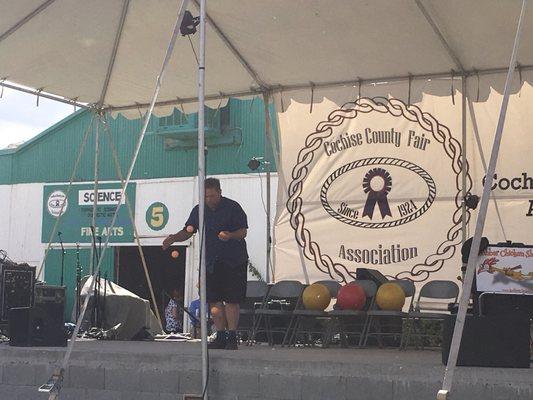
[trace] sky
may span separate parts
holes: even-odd
[[[25,141],[35,136],[62,119],[71,114],[74,110],[73,106],[68,105],[44,98],[39,98],[39,107],[36,106],[36,96],[20,92],[10,89],[4,88],[3,96],[0,99],[0,149],[5,149],[8,145]]]

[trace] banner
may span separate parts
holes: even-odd
[[[62,238],[65,243],[91,243],[92,233],[91,227],[95,197],[94,184],[73,184],[67,199],[66,195],[69,185],[45,185],[43,192],[43,208],[42,231],[41,239],[43,243],[47,243],[57,218],[62,215],[57,231],[62,233]],[[95,236],[102,236],[102,242],[106,242],[106,236],[110,236],[110,242],[133,242],[134,237],[133,230],[125,200],[121,195],[121,187],[119,183],[103,183],[98,185],[98,194],[97,198]],[[129,183],[127,190],[127,197],[135,214],[135,195],[136,183]],[[111,229],[110,225],[118,203],[122,204],[116,220],[115,226]],[[59,242],[57,235],[51,241]],[[66,201],[62,210],[62,204],[66,197]]]
[[[454,89],[460,85],[451,80],[376,85],[365,89],[343,87],[309,95],[303,92],[293,96],[288,106],[281,93],[276,99],[280,132],[281,170],[285,182],[280,179],[277,216],[275,227],[275,278],[305,280],[334,279],[342,282],[354,279],[357,267],[377,269],[390,278],[410,279],[416,282],[437,279],[457,280],[461,266],[463,179],[466,194],[481,195],[503,96],[493,90],[479,99],[479,93],[489,90],[484,78],[469,79],[466,110],[466,162],[462,158],[462,96]],[[493,244],[507,241],[533,244],[533,170],[529,161],[533,143],[529,138],[533,129],[533,119],[529,109],[533,101],[533,89],[526,82],[510,98],[502,142],[483,235]],[[466,238],[473,236],[478,209],[467,208],[465,214]],[[433,85],[441,96],[424,94],[424,85]]]
[[[276,228],[276,279],[303,279],[302,258],[310,280],[333,279],[343,282],[355,279],[355,272],[358,267],[377,269],[390,278],[407,278],[421,282],[441,271],[450,259],[454,262],[454,275],[460,271],[456,255],[461,242],[462,208],[462,175],[465,168],[467,191],[473,186],[467,164],[462,161],[460,138],[461,116],[460,107],[447,98],[424,96],[416,105],[395,98],[365,97],[340,105],[326,98],[310,110],[309,106],[293,102],[287,110],[279,114],[282,167],[287,187],[279,188],[284,209],[278,209]]]
[[[514,294],[522,294],[533,295],[533,248],[519,247],[488,247],[484,252],[480,258],[478,267],[476,271],[477,290],[481,291],[496,292]]]

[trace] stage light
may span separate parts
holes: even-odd
[[[182,22],[180,26],[180,33],[184,36],[194,34],[196,33],[196,26],[198,26],[200,22],[200,18],[198,17],[193,17],[192,15],[189,11],[185,11]]]
[[[464,201],[467,208],[474,210],[477,208],[480,199],[479,196],[468,193],[464,198]]]
[[[259,160],[257,158],[253,157],[247,164],[250,170],[254,171],[258,169],[261,164]]]

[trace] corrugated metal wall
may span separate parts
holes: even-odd
[[[93,116],[87,111],[79,111],[22,146],[13,153],[0,151],[0,184],[9,184],[39,182],[64,182],[69,180],[84,134]],[[209,147],[207,157],[207,174],[219,174],[248,173],[247,163],[252,156],[262,157],[264,153],[264,123],[263,102],[259,99],[244,101],[233,99],[229,101],[229,128],[242,134],[242,140],[240,144]],[[197,175],[197,149],[179,148],[166,151],[163,137],[153,134],[146,134],[133,174],[133,179],[143,179],[192,176]],[[128,120],[121,116],[114,119],[109,117],[109,126],[124,174],[132,158],[137,138],[141,128],[141,120]],[[117,176],[106,131],[100,126],[100,142],[99,180],[116,180]],[[95,139],[93,123],[92,131],[84,151],[75,181],[91,181],[94,177],[94,159]],[[159,126],[159,119],[154,117],[151,121],[148,131],[154,132]],[[277,127],[274,123],[274,131],[277,137]]]
[[[12,169],[12,160],[13,156],[11,150],[4,151],[0,156],[0,184],[5,183],[11,183],[12,179],[11,175]]]

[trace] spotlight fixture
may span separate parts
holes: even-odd
[[[259,167],[261,163],[260,162],[256,157],[253,157],[247,164],[249,169],[253,171],[257,170]]]
[[[193,17],[191,13],[189,11],[185,11],[182,22],[180,26],[180,33],[184,36],[193,34],[197,32],[196,26],[198,26],[200,22],[200,17]]]
[[[464,198],[464,201],[467,208],[474,210],[477,208],[480,199],[479,196],[468,193]]]

